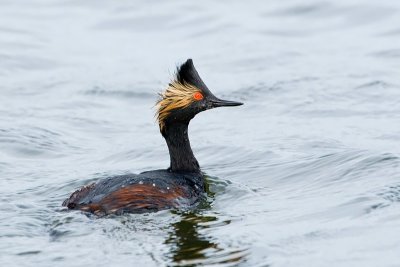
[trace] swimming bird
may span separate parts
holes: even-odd
[[[148,212],[194,205],[205,193],[204,176],[192,151],[188,135],[188,124],[196,114],[209,109],[227,106],[238,106],[244,104],[239,102],[222,100],[214,96],[202,80],[194,66],[192,59],[189,59],[179,67],[174,78],[163,93],[161,93],[156,105],[157,110],[156,115],[161,133],[168,146],[170,158],[170,165],[169,169],[147,171],[139,174],[127,174],[107,178],[83,187],[76,191],[62,203],[69,209],[86,211],[99,215]]]

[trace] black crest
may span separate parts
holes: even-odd
[[[193,61],[192,59],[189,59],[179,67],[177,69],[176,76],[176,80],[180,83],[184,85],[185,84],[190,84],[204,91],[209,91],[207,87],[200,77],[197,71],[194,66]]]

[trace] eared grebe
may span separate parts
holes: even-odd
[[[203,82],[195,68],[191,59],[189,59],[178,68],[175,78],[161,95],[157,103],[157,117],[161,134],[165,139],[170,153],[170,167],[165,170],[156,170],[135,174],[122,175],[104,179],[98,182],[83,187],[75,192],[63,202],[63,206],[74,209],[90,212],[100,215],[111,214],[120,214],[126,212],[139,213],[195,204],[205,190],[204,185],[204,178],[197,160],[193,155],[188,136],[188,126],[191,119],[201,111],[218,107],[243,105],[239,102],[221,100],[214,96]]]

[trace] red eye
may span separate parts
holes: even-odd
[[[199,92],[196,92],[193,96],[194,99],[198,101],[202,100],[203,99],[203,95]]]

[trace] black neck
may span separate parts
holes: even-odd
[[[176,122],[164,126],[165,128],[163,135],[165,139],[168,146],[170,157],[170,170],[174,172],[200,172],[200,168],[198,162],[194,156],[190,144],[188,134],[188,123]]]

